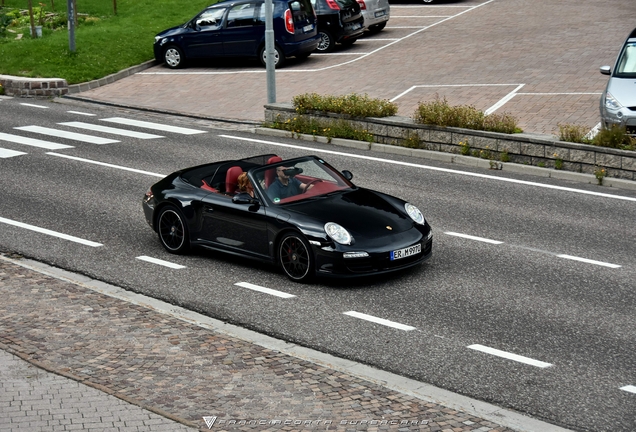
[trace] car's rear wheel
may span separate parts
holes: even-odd
[[[289,279],[298,282],[304,283],[310,281],[314,276],[314,270],[315,266],[314,259],[309,243],[304,239],[302,235],[295,233],[290,233],[283,236],[279,244],[278,251],[278,260],[281,267]]]
[[[274,57],[275,61],[274,62],[275,68],[279,68],[283,65],[285,61],[285,57],[283,53],[279,47],[275,45],[274,50]],[[266,67],[266,61],[267,55],[265,45],[260,49],[259,58],[263,66]]]
[[[181,212],[173,205],[162,208],[158,217],[157,224],[159,238],[164,248],[169,252],[175,254],[182,254],[188,251],[190,246],[189,233],[185,220]]]
[[[169,45],[164,51],[164,61],[167,67],[172,69],[182,68],[185,62],[185,58],[181,49],[174,45]]]
[[[320,37],[319,43],[316,49],[317,52],[322,53],[332,52],[335,46],[335,41],[332,35],[328,31],[320,30],[318,33]]]

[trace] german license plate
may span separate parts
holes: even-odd
[[[385,11],[384,10],[380,10],[382,11],[375,12],[375,18],[380,17],[385,15]]]
[[[391,251],[390,254],[390,260],[396,260],[404,258],[421,253],[422,249],[421,243],[402,249]]]
[[[303,32],[307,33],[308,32],[312,31],[314,27],[312,26],[314,25],[310,24],[303,27]]]

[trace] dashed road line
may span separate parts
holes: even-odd
[[[122,129],[99,125],[74,121],[76,122],[63,122],[58,124],[72,127],[94,131],[123,136],[142,139],[149,139],[164,138],[163,136],[134,131],[130,130]]]
[[[542,368],[546,368],[552,366],[552,364],[544,362],[530,358],[507,352],[477,344],[466,347],[468,348],[485,353],[504,358],[518,362]]]
[[[0,141],[6,141],[30,146],[52,150],[58,150],[62,149],[73,148],[73,146],[66,145],[27,137],[22,137],[24,136],[2,133],[0,131]]]
[[[409,331],[417,329],[414,327],[391,321],[370,315],[354,311],[350,311],[343,314],[346,315],[357,318],[372,322],[386,326],[402,330]]]
[[[24,126],[22,127],[15,127],[14,129],[35,133],[61,138],[94,144],[99,144],[97,145],[116,143],[120,141],[95,136],[71,132],[50,128],[38,126]]]
[[[174,269],[181,269],[186,268],[186,266],[159,259],[150,257],[148,256],[137,256],[136,259],[147,262],[167,267]]]
[[[118,117],[113,117],[100,120],[104,121],[132,126],[157,130],[182,134],[187,135],[191,135],[195,134],[206,133],[206,131],[192,129],[188,128],[173,126],[157,123],[143,121]]]
[[[21,105],[26,106],[39,108],[43,109],[47,109],[50,107],[46,106],[39,105],[27,103],[20,103]]]
[[[235,283],[235,285],[255,291],[260,292],[279,297],[284,298],[292,298],[297,296],[291,294],[256,285],[250,283],[244,282],[238,282],[240,283]]]
[[[96,114],[89,113],[77,111],[66,111],[69,113],[81,115],[88,116],[96,116]]]
[[[0,223],[4,223],[10,225],[18,227],[59,238],[92,247],[97,247],[104,246],[100,243],[94,242],[77,237],[65,234],[47,229],[24,223],[0,217]]]
[[[452,236],[468,239],[497,245],[504,243],[501,241],[499,241],[480,237],[464,234],[453,232],[445,232],[445,234]]]
[[[621,387],[620,390],[623,390],[632,393],[636,393],[636,386],[632,385],[626,385],[628,386]]]
[[[622,266],[620,265],[605,262],[588,259],[569,255],[561,254],[556,257],[577,261],[611,268],[619,268]]]

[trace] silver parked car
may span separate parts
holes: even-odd
[[[600,104],[601,121],[603,127],[608,128],[614,125],[625,127],[627,131],[630,135],[636,135],[636,29],[634,29],[627,38],[618,56],[613,71],[610,66],[603,66],[599,69],[602,74],[610,76],[607,86],[601,97]]]
[[[364,21],[364,25],[367,30],[372,33],[376,33],[384,29],[390,17],[390,6],[388,0],[356,0],[360,6]]]

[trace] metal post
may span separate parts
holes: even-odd
[[[275,42],[273,24],[273,5],[272,0],[265,0],[265,17],[266,21],[265,26],[265,40],[266,62],[267,88],[267,103],[276,103],[275,65]]]
[[[74,5],[73,0],[67,0],[67,13],[68,19],[69,41],[69,48],[71,52],[75,52],[75,32],[74,9]]]

